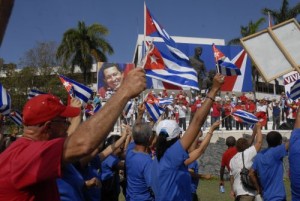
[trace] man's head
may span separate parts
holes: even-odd
[[[109,88],[112,90],[117,90],[121,84],[121,82],[123,78],[123,74],[118,64],[112,63],[104,63],[102,67],[102,69],[104,81],[107,86],[107,88]]]
[[[236,147],[238,152],[242,152],[248,148],[249,148],[249,143],[247,139],[243,138],[239,138],[236,143]]]
[[[276,131],[272,131],[268,133],[266,137],[267,143],[268,143],[268,147],[275,147],[281,144],[282,142],[282,137],[280,133]]]
[[[236,145],[236,139],[232,136],[230,136],[226,138],[226,144],[228,147],[232,147]]]
[[[139,145],[148,146],[150,141],[150,139],[152,135],[152,130],[148,123],[137,123],[133,126],[132,135],[132,136],[134,140],[135,144]]]
[[[196,47],[195,50],[195,55],[200,56],[202,53],[202,47],[198,46],[200,47]]]
[[[54,132],[60,132],[54,134],[56,135],[60,133],[65,134],[67,129],[68,129],[69,123],[67,119],[69,117],[74,117],[79,115],[81,111],[79,108],[68,106],[63,105],[60,99],[54,95],[48,94],[44,94],[31,98],[25,105],[23,109],[23,123],[25,127],[37,127],[45,129],[49,132],[50,135],[53,133],[48,130],[52,130]],[[49,138],[56,138],[54,136],[49,136]],[[61,127],[63,123],[64,127]]]

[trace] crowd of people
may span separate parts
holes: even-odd
[[[252,104],[256,106],[253,112],[260,112],[260,108],[270,107],[261,101],[256,105],[250,97],[242,98],[224,97],[225,103],[217,96],[224,81],[224,76],[219,74],[214,77],[211,89],[204,97],[199,97],[194,100],[190,99],[181,91],[178,95],[172,94],[174,102],[164,116],[155,123],[147,116],[144,103],[136,104],[137,110],[136,117],[122,126],[121,135],[110,134],[120,115],[124,117],[124,109],[130,100],[138,96],[146,87],[146,81],[144,71],[138,68],[129,72],[122,82],[118,89],[102,107],[92,115],[82,122],[82,103],[76,98],[72,99],[70,105],[64,105],[57,96],[49,94],[39,95],[29,100],[25,105],[23,111],[23,132],[22,136],[10,144],[0,155],[0,200],[98,200],[116,201],[122,192],[127,201],[158,201],[199,200],[196,191],[201,176],[198,172],[198,158],[202,155],[209,144],[215,130],[221,126],[220,116],[238,106],[246,108]],[[253,134],[250,142],[243,138],[236,140],[231,138],[225,141],[230,150],[235,147],[236,153],[231,152],[222,161],[220,173],[224,172],[225,167],[230,170],[231,180],[231,195],[236,200],[254,200],[256,195],[261,195],[266,200],[285,200],[285,193],[282,176],[282,159],[289,150],[290,174],[293,200],[300,200],[299,144],[300,112],[295,115],[295,128],[291,135],[290,143],[281,144],[282,140],[280,133],[273,131],[268,133],[267,140],[269,146],[267,150],[261,151],[262,140],[261,123],[257,123],[253,129]],[[250,170],[250,177],[255,185],[256,189],[248,189],[241,184],[239,175],[243,165]],[[208,115],[212,115],[211,124],[202,141],[197,140],[204,134],[202,128],[207,120]],[[189,109],[192,117],[187,126],[185,118]],[[232,129],[230,122],[226,121],[225,128]],[[243,129],[242,123],[237,129]],[[231,109],[226,109],[228,104]]]

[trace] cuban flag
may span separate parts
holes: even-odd
[[[219,49],[218,50],[214,44],[212,46],[216,63],[217,64],[218,72],[222,74],[222,75],[229,76],[241,75],[241,71],[240,70],[234,63],[230,61],[228,57],[226,57]]]
[[[91,96],[92,96],[93,92],[90,88],[84,85],[66,77],[62,75],[59,75],[59,77],[62,83],[68,92],[71,96],[79,99],[85,103],[87,103]]]
[[[298,79],[293,85],[290,90],[289,96],[288,97],[293,100],[296,101],[300,96],[300,80]]]
[[[247,112],[243,110],[235,110],[231,115],[233,116],[236,121],[252,125],[252,124],[256,124],[259,120],[258,119],[254,114]]]
[[[16,111],[12,112],[9,114],[9,118],[17,125],[20,126],[24,125],[22,123],[22,116],[20,112]]]
[[[147,110],[147,111],[155,123],[159,118],[164,112],[166,110],[160,106],[159,105],[159,99],[153,96],[153,94],[149,93],[146,97],[144,101],[145,106]]]
[[[173,103],[174,99],[172,98],[158,98],[159,102],[159,104],[160,106],[169,105]]]
[[[146,4],[144,4],[145,15],[144,20],[145,18],[145,24],[144,22],[145,28],[145,35],[148,36],[155,37],[159,37],[163,39],[170,52],[175,56],[181,59],[187,60],[188,61],[189,59],[183,52],[178,49],[176,44],[175,42],[162,26],[160,24],[151,14],[149,10],[146,6]]]
[[[35,89],[31,89],[28,94],[27,100],[28,98],[28,100],[34,97],[42,94],[47,94],[45,92],[41,92],[41,91]]]
[[[101,102],[100,104],[96,104],[95,108],[94,106],[94,111],[93,112],[95,113],[101,109],[102,105]]]
[[[153,42],[148,46],[148,50],[144,59],[144,68],[146,72],[146,76],[155,79],[160,80],[167,83],[181,87],[194,89],[199,91],[198,84],[197,73],[186,61],[177,59],[165,48],[158,49]]]
[[[1,94],[0,101],[0,113],[4,115],[8,115],[10,113],[11,109],[11,98],[9,94],[6,90],[2,85],[1,83],[0,85],[0,96]]]

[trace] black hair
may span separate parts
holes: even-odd
[[[226,138],[226,144],[228,147],[232,147],[236,145],[236,139],[232,136],[230,136]]]
[[[266,137],[266,140],[268,144],[268,147],[275,147],[281,144],[282,142],[282,137],[280,133],[276,131],[272,131],[268,133]]]
[[[111,145],[117,141],[117,140],[121,138],[121,136],[119,135],[112,135],[106,139],[106,142],[104,147],[106,148],[110,145]]]
[[[156,146],[156,152],[157,160],[160,161],[161,157],[163,157],[164,154],[167,149],[175,143],[178,139],[179,138],[175,138],[169,141],[167,141],[168,134],[164,132],[161,132],[158,137],[157,139]]]
[[[120,70],[121,74],[123,72],[121,68],[118,63],[104,63],[101,68],[101,71],[103,79],[105,79],[104,71],[109,68],[114,67],[116,67],[119,72]]]
[[[244,138],[239,138],[236,143],[236,147],[238,152],[242,152],[248,148],[249,148],[250,145],[249,144],[248,140]]]

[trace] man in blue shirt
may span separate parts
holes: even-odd
[[[272,129],[275,130],[275,129],[278,130],[280,125],[280,111],[279,102],[276,102],[276,100],[272,103],[273,115],[273,125]]]
[[[285,201],[286,197],[285,188],[283,180],[284,169],[283,168],[283,157],[287,156],[287,152],[289,147],[289,142],[282,144],[282,137],[280,133],[276,131],[272,131],[267,134],[266,140],[268,144],[268,148],[260,152],[255,156],[253,164],[249,174],[254,183],[259,194],[262,194],[264,201],[271,201],[276,200]],[[257,178],[259,178],[260,187],[257,179]]]
[[[127,190],[126,201],[154,201],[154,197],[152,191],[150,187],[150,173],[152,161],[150,154],[147,152],[149,144],[150,139],[152,134],[152,129],[148,124],[144,123],[136,123],[133,128],[132,135],[134,143],[130,143],[127,149],[126,158],[126,162],[127,186]]]
[[[294,129],[292,132],[290,139],[289,159],[290,173],[291,188],[292,194],[292,200],[295,201],[300,200],[300,173],[299,168],[300,170],[300,162],[299,158],[300,154],[300,111],[298,108],[298,110],[294,127]]]

